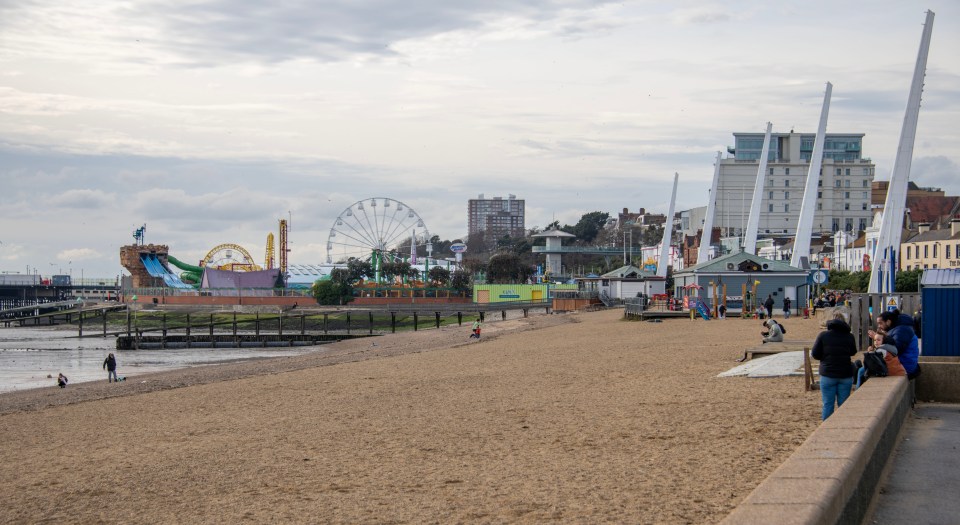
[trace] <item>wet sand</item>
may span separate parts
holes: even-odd
[[[719,521],[810,434],[819,422],[819,394],[803,392],[802,378],[715,378],[759,340],[759,321],[693,321],[681,319],[658,323],[622,322],[619,311],[533,317],[485,324],[483,341],[467,341],[468,328],[448,328],[337,343],[324,353],[165,372],[118,384],[96,383],[0,394],[0,522],[124,522],[288,522],[353,523],[550,522],[709,523]],[[812,340],[819,330],[815,320],[787,320],[788,339]]]

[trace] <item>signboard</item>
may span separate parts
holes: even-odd
[[[890,312],[894,310],[899,310],[899,298],[896,296],[889,296],[884,299],[884,310]]]
[[[450,249],[453,253],[458,254],[463,253],[467,251],[467,245],[461,242],[459,243],[455,243],[451,244]]]
[[[814,283],[819,284],[824,284],[828,282],[828,271],[824,270],[816,270],[811,274],[811,278]]]

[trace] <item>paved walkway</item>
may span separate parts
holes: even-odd
[[[960,499],[957,495],[960,487],[960,404],[932,404],[918,403],[904,430],[904,438],[895,451],[889,477],[882,485],[875,512],[868,523],[879,524],[938,524],[951,525],[960,523]]]

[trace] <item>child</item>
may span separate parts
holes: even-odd
[[[469,338],[475,338],[479,339],[481,331],[481,323],[480,318],[477,318],[473,324],[472,328],[472,332]]]
[[[61,388],[65,388],[68,382],[68,378],[64,375],[61,373],[59,373],[58,378],[58,386]]]

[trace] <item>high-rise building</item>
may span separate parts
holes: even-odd
[[[872,220],[871,197],[875,168],[871,160],[862,156],[862,140],[865,134],[826,134],[824,141],[824,150],[820,179],[818,183],[813,228],[813,233],[829,233],[843,230],[855,233],[865,230]],[[815,138],[814,134],[791,133],[772,133],[761,203],[758,236],[795,235]],[[764,133],[734,133],[735,146],[728,148],[729,157],[721,160],[719,176],[714,227],[720,227],[724,237],[743,236],[749,214],[764,137]]]
[[[525,201],[511,194],[506,200],[501,197],[485,198],[481,193],[477,199],[469,199],[468,204],[468,234],[473,234],[483,231],[496,238],[506,235],[513,237],[521,237],[525,235]]]

